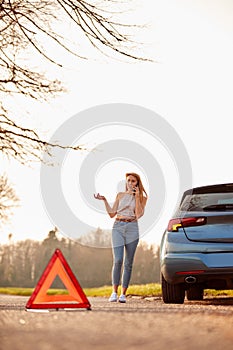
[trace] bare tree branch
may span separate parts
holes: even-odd
[[[44,152],[50,154],[51,147],[57,147],[65,149],[80,150],[84,150],[84,147],[78,146],[62,145],[58,143],[51,143],[41,139],[36,132],[30,129],[24,128],[18,125],[8,118],[7,114],[3,107],[2,108],[0,104],[0,152],[9,158],[13,158],[19,161],[23,164],[27,163],[34,160],[43,161],[42,156]]]
[[[0,226],[7,222],[12,214],[12,209],[18,206],[19,199],[18,198],[15,192],[6,175],[1,175],[0,178]]]
[[[54,64],[62,68],[62,62],[58,62],[56,55],[50,48],[50,43],[82,59],[88,58],[79,52],[81,45],[73,45],[68,32],[63,33],[63,21],[73,25],[72,34],[76,28],[77,39],[86,38],[92,47],[107,55],[111,52],[135,60],[147,60],[147,58],[135,56],[129,35],[130,29],[134,28],[137,24],[123,23],[117,20],[121,12],[120,7],[125,6],[126,2],[119,0],[35,0],[31,1],[25,0],[0,0],[0,98],[3,102],[5,95],[21,95],[31,99],[40,100],[46,100],[65,91],[60,81],[48,77],[48,73],[42,73],[40,67],[35,68],[32,60],[26,60],[27,57],[35,57],[43,63]],[[5,106],[0,103],[0,151],[9,157],[13,157],[23,163],[30,159],[41,160],[41,154],[49,151],[50,147],[69,147],[69,145],[52,145],[45,141],[40,139],[39,135],[32,130],[24,128],[13,122],[15,116],[10,116]],[[81,149],[78,146],[71,149]],[[115,15],[116,19],[112,20]]]

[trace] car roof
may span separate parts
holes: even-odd
[[[215,193],[226,192],[233,192],[233,183],[226,183],[224,184],[219,184],[203,186],[199,187],[195,187],[185,191],[183,195],[182,200],[183,200],[185,196],[195,194]]]

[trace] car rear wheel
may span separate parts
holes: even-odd
[[[203,300],[203,289],[202,287],[197,285],[198,286],[193,286],[188,289],[186,293],[187,299],[190,300]]]
[[[170,284],[164,279],[163,275],[161,275],[162,285],[162,296],[164,303],[170,303],[181,304],[184,302],[185,294],[185,289],[183,284]]]

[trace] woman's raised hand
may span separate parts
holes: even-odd
[[[106,199],[105,196],[101,195],[98,193],[96,194],[94,194],[95,199],[101,200],[105,200]]]

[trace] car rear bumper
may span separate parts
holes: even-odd
[[[233,283],[233,251],[228,253],[189,253],[185,254],[171,253],[165,255],[161,260],[161,272],[168,283],[185,283],[185,278],[188,276],[195,276],[196,282],[201,284],[207,280],[216,279],[232,279]]]

